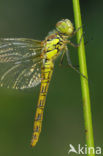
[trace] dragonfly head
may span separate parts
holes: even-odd
[[[64,19],[60,21],[56,24],[56,28],[58,32],[63,33],[63,34],[69,36],[70,34],[71,36],[73,32],[74,30],[74,29],[73,25],[69,19]]]

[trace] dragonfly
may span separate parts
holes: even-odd
[[[46,36],[46,38],[42,41],[32,39],[24,38],[1,38],[0,41],[0,86],[3,87],[23,90],[23,89],[35,87],[41,84],[40,86],[40,90],[34,121],[33,133],[31,143],[31,147],[35,146],[38,141],[42,128],[43,115],[48,89],[51,79],[52,76],[55,63],[55,61],[61,54],[61,64],[62,64],[64,56],[65,55],[66,55],[68,64],[68,66],[75,70],[75,71],[79,73],[84,77],[86,77],[81,73],[79,71],[76,67],[73,66],[70,59],[69,50],[67,46],[68,45],[70,45],[74,47],[78,47],[80,44],[81,40],[81,38],[79,43],[75,44],[69,39],[74,36],[80,28],[76,29],[75,31],[72,22],[68,19],[63,19],[56,23],[56,28]]]

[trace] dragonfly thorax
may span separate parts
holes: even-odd
[[[63,48],[63,44],[64,46],[63,41],[64,41],[62,37],[62,36],[57,33],[55,33],[50,35],[45,39],[44,43],[45,47],[44,45],[45,48],[43,50],[46,56],[46,59],[50,60],[50,59],[54,60],[60,53]]]

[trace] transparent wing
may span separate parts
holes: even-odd
[[[40,69],[42,61],[40,57],[41,51],[42,50],[41,41],[36,41],[31,39],[21,38],[8,38],[4,39],[0,39],[0,86],[10,88],[21,89],[34,87],[38,85],[41,81],[41,77],[40,73],[41,73]]]

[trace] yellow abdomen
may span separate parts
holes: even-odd
[[[34,124],[33,133],[31,144],[32,147],[35,146],[38,141],[42,126],[43,114],[45,104],[47,92],[48,91],[49,83],[51,79],[52,74],[54,65],[52,61],[50,61],[52,60],[48,61],[44,64],[46,65],[42,65],[41,70],[41,76],[42,80],[41,81],[40,92],[38,102],[36,111]]]

